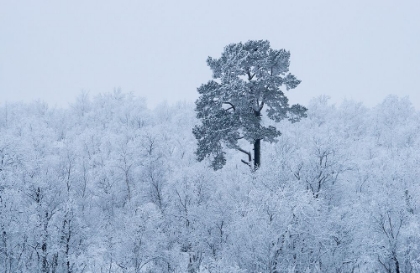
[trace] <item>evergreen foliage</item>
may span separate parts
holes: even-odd
[[[207,63],[213,73],[213,79],[198,88],[200,96],[196,103],[197,118],[201,119],[201,124],[194,127],[193,132],[198,141],[197,158],[200,161],[211,155],[212,160],[211,166],[216,170],[222,168],[226,163],[224,148],[236,149],[248,154],[249,160],[246,164],[251,164],[251,154],[242,149],[238,144],[238,140],[243,139],[254,145],[254,169],[258,168],[260,164],[260,141],[274,142],[281,132],[274,126],[264,126],[262,119],[264,108],[269,119],[279,122],[286,118],[293,122],[298,121],[305,116],[306,108],[298,104],[289,106],[288,100],[281,88],[288,90],[296,88],[301,81],[289,72],[290,58],[290,52],[283,49],[279,50],[272,49],[269,42],[265,40],[259,40],[242,43],[231,44],[225,47],[221,57],[217,59],[208,58]]]

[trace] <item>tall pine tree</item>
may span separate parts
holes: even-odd
[[[236,149],[248,155],[248,160],[243,162],[251,166],[255,171],[261,164],[261,140],[272,142],[282,133],[273,126],[264,126],[261,121],[264,108],[267,117],[277,122],[286,118],[293,122],[298,121],[305,116],[306,108],[298,104],[289,106],[288,99],[280,88],[284,86],[287,90],[296,88],[301,81],[289,72],[290,52],[283,49],[275,50],[270,47],[269,41],[261,40],[242,43],[231,44],[225,47],[220,59],[207,58],[207,63],[213,73],[213,79],[198,88],[200,96],[196,102],[197,117],[203,122],[193,128],[193,133],[198,141],[198,147],[196,152],[199,162],[209,156],[212,160],[212,167],[216,170],[222,168],[226,162],[224,148]],[[244,139],[253,145],[254,155],[241,148],[238,143],[239,139]]]

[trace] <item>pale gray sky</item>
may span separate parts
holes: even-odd
[[[292,101],[305,104],[313,97],[325,94],[330,96],[333,102],[339,102],[344,98],[362,101],[369,106],[375,105],[389,94],[409,96],[416,108],[420,110],[420,0],[384,0],[321,1],[252,1],[248,0],[234,1],[223,0],[203,1],[186,0],[170,1],[80,0],[64,1],[24,1],[0,0],[0,102],[43,100],[54,106],[67,106],[83,89],[93,96],[119,87],[125,92],[132,92],[138,96],[146,97],[151,107],[164,100],[171,102],[182,100],[194,101],[197,97],[196,88],[211,78],[211,73],[205,62],[207,56],[219,57],[226,44],[253,39],[268,39],[274,49],[284,48],[291,51],[291,72],[302,80],[302,84],[288,94]]]

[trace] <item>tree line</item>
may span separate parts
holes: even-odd
[[[203,162],[197,162],[195,140],[190,129],[201,124],[195,117],[195,106],[189,103],[163,104],[152,110],[147,108],[144,100],[121,91],[92,97],[82,93],[68,109],[51,108],[43,102],[3,104],[0,108],[0,268],[4,272],[268,272],[416,272],[420,270],[419,214],[419,115],[408,99],[390,96],[372,109],[350,100],[334,106],[324,97],[314,99],[307,107],[306,118],[294,124],[285,120],[277,123],[261,116],[262,122],[282,132],[275,142],[263,144],[262,163],[255,173],[239,161],[244,157],[234,149],[226,150],[224,168],[214,172],[211,158],[203,158]]]

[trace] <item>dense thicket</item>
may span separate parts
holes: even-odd
[[[371,110],[356,102],[345,102],[338,106],[331,105],[326,98],[314,99],[308,107],[308,117],[299,123],[281,123],[277,125],[283,133],[278,142],[264,146],[264,164],[257,173],[250,172],[248,167],[230,159],[224,169],[216,172],[208,167],[208,162],[196,162],[194,152],[195,140],[190,130],[197,124],[192,104],[161,105],[154,110],[148,110],[143,100],[118,92],[90,99],[84,94],[68,109],[53,109],[40,102],[29,104],[4,104],[0,109],[0,268],[4,272],[241,272],[420,272],[419,208],[420,116],[407,99],[390,97]],[[228,157],[239,156],[227,153]]]

